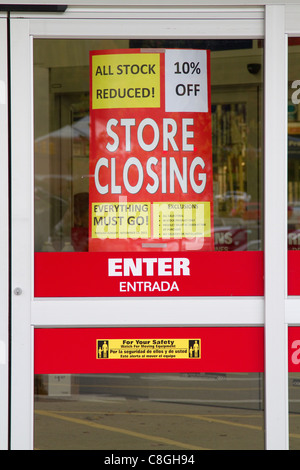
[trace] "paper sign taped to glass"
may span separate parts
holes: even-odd
[[[178,49],[166,50],[156,49],[129,49],[121,50],[91,51],[90,56],[90,177],[89,200],[89,251],[158,251],[213,250],[213,195],[210,78],[210,51]]]

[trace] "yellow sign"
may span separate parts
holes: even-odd
[[[201,359],[201,339],[96,339],[96,355],[97,359]]]
[[[113,239],[120,238],[149,238],[150,234],[150,203],[146,202],[140,203],[132,203],[112,202],[110,203],[92,203],[92,238],[106,239],[107,238]]]
[[[154,238],[181,238],[185,237],[189,238],[196,237],[211,237],[210,210],[210,202],[153,202],[153,222]]]
[[[93,109],[132,108],[160,108],[160,54],[152,53],[131,54],[105,54],[93,55],[92,60],[92,105]]]

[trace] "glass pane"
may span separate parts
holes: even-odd
[[[300,81],[299,61],[300,55],[300,37],[289,38],[288,47],[288,212],[288,293],[291,295],[299,295],[299,278],[300,218],[299,214],[300,200],[299,184],[300,180],[299,175],[300,168],[299,161],[300,153],[299,149],[300,137],[299,91]],[[298,370],[299,358],[298,350],[299,338],[298,327],[289,328],[289,409],[289,448],[292,450],[300,450],[299,415],[299,392],[300,378]]]
[[[299,209],[300,205],[299,178],[299,172],[300,168],[299,163],[300,122],[299,105],[299,92],[300,76],[299,71],[300,39],[296,37],[289,38],[288,55],[288,212],[288,264],[289,269],[288,276],[288,293],[291,295],[300,295],[298,280],[299,276],[299,258],[300,236],[299,232],[300,224]]]
[[[50,273],[50,278],[44,282],[51,287],[64,269],[64,263],[54,255],[67,253],[71,271],[63,278],[61,295],[68,296],[66,285],[69,275],[75,274],[76,289],[93,281],[102,287],[104,293],[96,295],[110,295],[99,279],[101,272],[96,262],[97,275],[87,280],[89,271],[78,267],[86,252],[89,258],[90,208],[90,130],[89,51],[145,49],[197,50],[209,50],[211,57],[211,127],[212,161],[210,179],[212,194],[210,209],[213,220],[210,227],[214,245],[208,250],[217,252],[212,265],[213,283],[209,281],[205,289],[217,284],[224,287],[232,269],[235,281],[239,280],[243,288],[247,288],[247,282],[240,281],[240,274],[251,271],[250,264],[236,260],[238,272],[232,262],[224,261],[224,276],[216,280],[219,273],[218,258],[230,251],[253,253],[262,249],[262,179],[262,61],[263,49],[258,41],[156,41],[48,40],[34,40],[35,142],[35,253],[47,256],[35,264],[35,284]],[[59,447],[63,439],[64,446],[92,448],[103,445],[108,426],[117,427],[117,431],[109,430],[119,437],[115,442],[111,439],[106,445],[127,448],[169,448],[190,446],[209,448],[263,448],[263,430],[261,404],[261,376],[253,374],[199,375],[193,376],[177,375],[164,377],[152,374],[148,376],[36,376],[36,408],[35,448]],[[151,246],[152,241],[142,250],[151,257],[156,250],[206,254],[195,236],[196,243],[190,240],[185,245],[163,240],[163,246]],[[196,61],[182,61],[181,76],[197,72]],[[181,182],[186,173],[173,162],[173,178]],[[74,428],[73,441],[69,443],[61,436],[70,431],[70,422]],[[194,429],[184,441],[181,425],[186,422],[187,429]],[[168,140],[175,146],[175,135],[169,129]],[[134,409],[130,400],[133,384],[135,392]],[[259,278],[255,257],[253,278]],[[87,427],[97,415],[97,426]],[[59,395],[53,391],[59,384],[62,388]],[[195,430],[196,421],[199,425],[200,440]],[[52,272],[48,267],[49,259],[53,259]],[[152,265],[147,261],[146,266],[149,275]],[[158,157],[167,164],[165,153]],[[205,261],[203,257],[197,265],[203,267]],[[41,275],[39,271],[44,265],[47,269]],[[78,418],[84,410],[86,419]],[[164,412],[169,420],[166,429]],[[117,272],[120,266],[115,264],[112,268]],[[232,294],[225,285],[226,296]],[[230,282],[230,286],[236,286],[239,282]],[[138,179],[130,184],[135,188]],[[129,132],[130,125],[122,127]],[[108,182],[100,180],[102,186]]]
[[[299,391],[300,383],[300,373],[289,373],[289,450],[300,450],[300,417],[299,413],[300,409]]]
[[[299,369],[300,359],[299,350],[300,340],[299,342],[300,334],[300,330],[299,326],[290,326],[288,329],[288,356],[289,374],[288,378],[289,392],[289,450],[300,450],[300,434],[299,430],[300,424],[299,416],[300,408],[300,376]]]
[[[264,431],[262,403],[263,397],[263,376],[259,374],[208,374],[115,374],[62,376],[58,375],[36,376],[35,417],[35,448],[41,450],[91,450],[142,450],[155,451],[168,450],[181,451],[230,449],[251,450],[264,448]]]
[[[158,256],[162,252],[181,252],[188,263],[205,266],[203,272],[207,272],[211,261],[198,260],[199,252],[239,252],[239,264],[245,277],[239,283],[247,290],[216,292],[220,295],[263,295],[262,256],[256,257],[263,245],[262,204],[263,187],[262,146],[262,78],[263,48],[261,42],[249,40],[203,41],[149,40],[145,41],[115,40],[54,40],[36,39],[34,43],[35,140],[35,240],[36,266],[40,268],[36,281],[49,287],[57,279],[58,286],[70,279],[74,285],[74,270],[55,272],[58,261],[65,270],[70,265],[53,257],[41,257],[40,253],[89,252],[89,258],[81,257],[81,272],[90,271],[95,264],[92,252],[127,252]],[[136,99],[146,99],[151,90],[166,89],[160,100],[169,104],[171,111],[161,113],[155,100],[148,108],[132,108],[129,91],[127,108],[115,109],[113,99],[116,92],[120,104],[123,84],[108,89],[110,80],[115,80],[119,69],[124,77],[131,73],[128,83],[138,74],[146,76],[136,88]],[[168,97],[168,79],[147,83],[146,64],[136,65],[135,58],[145,57],[160,56],[161,73],[176,79],[177,98],[187,98],[191,111],[183,110]],[[174,284],[172,295],[215,295],[215,292],[191,292],[193,281],[184,288]],[[236,267],[229,262],[224,263],[221,254],[213,262],[223,262],[224,278],[236,278]],[[143,269],[148,274],[158,267],[143,258],[143,266],[126,267],[140,275]],[[96,81],[98,97],[90,94],[90,76],[103,80],[103,89]],[[113,61],[124,56],[134,62],[130,65],[115,65],[115,77],[106,76],[113,73]],[[207,90],[203,105],[196,100],[200,88]],[[60,296],[56,291],[43,293],[37,288],[36,296]],[[89,64],[89,51],[95,51],[92,56],[99,65],[94,69]],[[119,277],[121,267],[115,260],[111,273]],[[202,285],[217,286],[217,281],[211,282],[206,273]],[[90,296],[90,292],[77,292],[82,283],[69,295]],[[152,81],[158,62],[147,67]],[[102,100],[104,104],[91,104],[89,99]],[[110,105],[104,105],[109,89]],[[53,282],[45,281],[50,271]],[[229,281],[232,290],[238,283]],[[254,254],[244,258],[243,251]],[[149,286],[143,281],[145,295]],[[192,274],[198,281],[200,272]],[[115,295],[106,287],[107,295]],[[223,272],[216,264],[216,271]],[[201,85],[202,75],[206,78]]]
[[[156,450],[163,449],[263,449],[264,434],[263,421],[263,350],[263,328],[149,328],[130,328],[35,328],[35,447],[39,449],[59,448],[134,449]],[[53,374],[67,370],[69,374]],[[215,373],[218,367],[223,373]],[[53,348],[52,354],[47,353]]]
[[[289,250],[299,250],[300,245],[298,239],[297,231],[299,227],[300,220],[299,213],[300,196],[299,183],[299,143],[300,129],[299,100],[299,80],[298,61],[300,53],[300,42],[299,38],[289,38],[288,59],[289,63],[288,74],[288,88],[289,92],[288,111],[288,246]]]

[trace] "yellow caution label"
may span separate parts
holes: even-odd
[[[101,54],[92,56],[92,105],[93,109],[132,108],[160,108],[160,54],[152,53],[133,53],[131,54]]]
[[[210,202],[153,202],[153,222],[154,238],[177,238],[210,237],[211,235],[211,231]]]
[[[151,226],[150,221],[150,203],[146,202],[140,203],[132,203],[113,202],[109,203],[92,203],[92,238],[106,239],[129,238],[149,238]]]
[[[201,339],[96,339],[96,355],[97,359],[201,359]]]

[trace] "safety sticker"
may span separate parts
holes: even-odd
[[[97,359],[201,359],[201,339],[96,339],[96,355]]]

